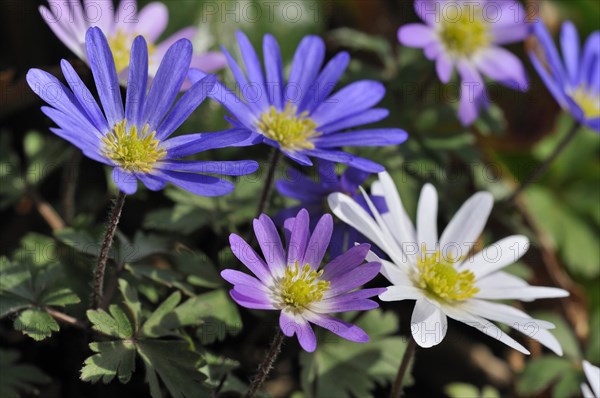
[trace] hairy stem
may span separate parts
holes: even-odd
[[[61,312],[48,307],[46,306],[45,311],[56,320],[67,325],[69,325],[82,330],[87,330],[87,325],[83,322],[69,315],[65,314]]]
[[[401,397],[402,393],[402,389],[403,381],[408,369],[410,361],[413,356],[415,351],[416,345],[414,338],[410,337],[404,353],[402,359],[391,393],[389,398],[397,398]]]
[[[93,304],[94,308],[99,308],[102,302],[103,293],[104,277],[106,265],[109,255],[109,251],[111,247],[116,229],[120,218],[126,196],[123,192],[119,192],[116,199],[110,215],[96,267],[94,271],[94,281]]]
[[[284,338],[284,336],[280,328],[278,327],[268,352],[260,366],[244,398],[252,398],[265,382],[281,350],[281,348]]]
[[[273,148],[270,156],[269,163],[269,167],[266,180],[262,190],[258,208],[257,209],[256,217],[260,216],[263,213],[268,210],[272,193],[274,183],[274,179],[277,166],[281,157],[280,150],[277,148]]]
[[[507,202],[512,202],[531,184],[537,180],[547,171],[550,166],[568,145],[576,135],[581,125],[579,122],[576,122],[565,136],[559,143],[552,152],[530,175],[525,178],[521,184],[507,200]]]

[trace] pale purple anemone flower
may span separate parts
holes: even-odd
[[[187,27],[180,30],[159,43],[158,39],[165,30],[169,20],[168,8],[162,2],[151,2],[138,12],[136,0],[121,0],[117,9],[113,7],[113,1],[83,0],[83,4],[78,0],[48,0],[48,7],[40,5],[39,10],[43,19],[60,40],[74,53],[81,59],[89,64],[86,52],[85,43],[86,33],[89,27],[99,27],[106,36],[113,54],[121,85],[125,85],[127,78],[127,69],[129,65],[130,51],[134,39],[138,36],[143,36],[147,42],[149,58],[149,77],[153,78],[163,57],[169,48],[176,42],[181,39],[193,40],[197,33],[197,29],[193,27]],[[194,55],[190,66],[209,73],[225,67],[226,59],[222,53],[217,51],[207,51]],[[188,89],[190,84],[186,82],[182,89]]]
[[[401,44],[410,47],[423,48],[426,57],[431,60],[435,60],[437,75],[443,83],[449,83],[455,66],[461,79],[461,91],[458,117],[464,125],[469,125],[476,120],[480,110],[489,106],[485,85],[482,74],[495,81],[521,91],[527,91],[528,81],[522,62],[513,54],[499,45],[520,42],[530,34],[530,25],[526,21],[526,12],[519,2],[511,0],[481,0],[477,2],[462,0],[416,0],[414,4],[417,14],[426,24],[412,23],[401,27],[398,32],[398,38]]]
[[[381,266],[378,262],[363,263],[370,248],[369,244],[355,246],[321,268],[321,263],[329,244],[333,228],[332,216],[328,214],[322,216],[311,234],[309,230],[310,219],[308,211],[302,208],[295,218],[290,218],[285,222],[287,253],[283,246],[273,221],[264,214],[254,221],[254,231],[266,261],[257,254],[242,238],[235,234],[230,234],[230,244],[234,254],[256,277],[229,268],[220,273],[223,278],[234,285],[229,295],[241,306],[252,309],[281,310],[279,324],[283,333],[290,337],[296,334],[302,348],[310,353],[316,349],[316,338],[310,322],[351,341],[364,343],[369,341],[369,336],[359,327],[330,316],[329,314],[349,311],[370,310],[378,307],[377,303],[369,298],[386,291],[381,288],[357,289],[377,276]]]

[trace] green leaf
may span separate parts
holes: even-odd
[[[40,341],[51,336],[52,333],[60,330],[58,323],[45,311],[37,309],[28,309],[22,312],[14,319],[14,326],[15,330],[20,331],[37,341]]]
[[[139,328],[142,320],[142,309],[137,292],[127,281],[123,279],[118,280],[119,285],[119,289],[124,299],[124,303],[128,309],[131,317],[133,321],[133,327],[136,332]]]
[[[159,269],[152,266],[138,264],[134,265],[127,264],[124,268],[137,278],[147,278],[162,285],[169,287],[174,287],[179,289],[187,295],[193,295],[194,293],[192,287],[182,281],[184,276],[176,271],[169,269]]]
[[[590,317],[590,332],[588,340],[588,346],[586,352],[586,358],[591,362],[596,364],[600,362],[600,311],[594,311]]]
[[[476,386],[464,383],[453,383],[445,386],[445,392],[452,398],[500,398],[500,394],[497,390],[490,386],[485,386],[482,391]]]
[[[67,305],[80,303],[79,297],[68,288],[57,288],[49,291],[42,296],[40,300],[41,303],[48,306],[59,306],[63,307]]]
[[[94,383],[100,380],[104,383],[109,383],[116,375],[121,383],[127,383],[130,379],[132,374],[135,370],[135,347],[133,342],[127,341],[110,341],[108,342],[94,342],[89,345],[90,349],[96,353],[85,360],[80,376],[81,380]]]
[[[516,385],[517,392],[522,395],[533,395],[546,389],[550,384],[554,382],[565,372],[572,368],[571,362],[563,358],[552,356],[544,356],[534,359],[528,362],[523,372],[520,376]]]
[[[551,236],[566,264],[573,273],[585,278],[592,278],[600,275],[600,268],[597,261],[600,256],[600,240],[595,232],[586,221],[573,212],[571,207],[555,198],[549,190],[536,186],[530,188],[526,193],[530,211],[537,221]]]
[[[302,367],[301,380],[304,392],[309,396],[322,397],[330,396],[343,397],[365,397],[372,396],[371,392],[377,384],[385,384],[393,381],[406,346],[405,338],[390,335],[398,329],[398,319],[392,312],[385,313],[379,309],[366,312],[356,323],[368,333],[371,339],[371,343],[363,344],[351,342],[328,333],[324,335],[319,331],[320,336],[327,337],[319,339],[315,353],[301,352],[300,361]]]
[[[187,282],[193,285],[211,289],[223,286],[223,280],[220,276],[218,271],[215,265],[206,254],[197,252],[187,249],[181,249],[176,255],[175,260],[178,270],[187,276]]]
[[[146,367],[146,378],[150,385],[151,394],[153,398],[163,397],[156,377],[157,373],[173,398],[198,398],[211,396],[211,391],[205,383],[206,377],[199,369],[204,365],[201,355],[191,350],[187,342],[179,341],[142,340],[137,343],[138,351]]]
[[[191,233],[212,221],[207,216],[207,212],[202,209],[188,205],[182,205],[178,204],[171,208],[154,210],[148,213],[145,218],[144,223],[145,228],[159,231],[180,233],[186,235]]]
[[[137,231],[135,235],[132,243],[123,241],[119,246],[118,258],[118,262],[122,263],[129,262],[135,262],[154,254],[164,253],[168,252],[168,245],[166,239],[155,235],[149,234],[147,235],[140,231]]]
[[[200,295],[188,300],[179,312],[181,318],[185,319],[189,319],[191,314],[191,318],[202,319],[203,322],[197,330],[197,335],[201,342],[206,345],[217,341],[221,341],[228,335],[236,335],[240,332],[242,324],[241,318],[237,307],[232,301],[224,289],[219,289],[214,291]]]
[[[141,328],[141,334],[146,337],[159,337],[174,334],[170,331],[174,328],[179,326],[176,321],[177,315],[173,312],[181,300],[181,292],[175,292],[168,297],[149,317]]]
[[[42,385],[50,383],[51,379],[44,373],[36,367],[31,365],[16,363],[21,355],[15,350],[8,350],[0,349],[0,375],[1,379],[0,386],[0,397],[5,398],[18,398],[22,396],[21,394],[34,395],[38,395],[41,391],[34,385]]]
[[[559,379],[553,388],[552,395],[553,398],[559,398],[576,397],[581,394],[580,384],[581,380],[581,376],[580,372],[572,368],[571,370],[561,375],[560,381]]]
[[[132,325],[128,317],[118,305],[110,305],[109,310],[110,314],[101,309],[95,310],[88,310],[86,313],[88,318],[93,325],[93,329],[108,336],[125,339],[131,338],[133,335],[133,330]]]

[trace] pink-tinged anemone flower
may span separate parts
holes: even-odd
[[[568,21],[562,25],[560,38],[561,58],[549,32],[541,21],[535,24],[534,31],[540,45],[539,51],[531,51],[530,56],[533,64],[548,89],[558,103],[573,116],[576,120],[600,133],[600,31],[593,32],[587,39],[584,46],[581,46],[578,32],[572,22]]]
[[[401,27],[398,32],[398,38],[401,44],[409,47],[422,48],[426,57],[431,60],[435,60],[437,75],[443,83],[449,83],[455,66],[461,79],[461,90],[458,119],[465,125],[469,125],[475,121],[481,108],[487,108],[489,104],[482,74],[493,80],[518,90],[525,91],[528,87],[528,81],[522,62],[513,54],[499,45],[520,42],[530,34],[530,25],[526,21],[526,13],[521,4],[513,0],[483,0],[476,2],[465,0],[416,0],[414,4],[417,14],[426,24],[412,23]]]
[[[89,64],[89,60],[86,55],[85,40],[88,27],[99,27],[106,36],[113,54],[117,71],[121,85],[125,85],[127,78],[127,69],[129,65],[130,51],[133,41],[138,36],[143,36],[147,42],[149,59],[149,77],[153,79],[164,55],[171,46],[180,39],[192,40],[197,35],[197,29],[193,27],[185,27],[159,43],[159,38],[167,26],[169,18],[167,6],[160,2],[153,2],[145,6],[138,12],[136,0],[121,0],[117,9],[113,8],[113,2],[106,0],[83,0],[83,4],[78,0],[67,1],[61,0],[48,0],[48,7],[40,5],[39,10],[43,19],[60,40],[74,53],[81,59]],[[209,51],[195,54],[192,59],[191,66],[208,73],[224,68],[226,61],[222,53],[215,51]],[[182,88],[189,89],[190,84],[186,82]]]
[[[321,268],[321,263],[329,244],[333,228],[332,216],[328,214],[322,216],[311,235],[309,213],[304,208],[294,217],[285,221],[287,247],[285,251],[273,221],[263,213],[253,224],[256,237],[264,255],[264,260],[237,234],[230,234],[230,245],[235,255],[255,276],[231,269],[222,270],[221,276],[234,285],[229,295],[241,306],[252,309],[273,310],[281,311],[279,321],[282,332],[289,337],[296,335],[302,348],[310,353],[316,349],[316,338],[310,322],[351,341],[364,343],[369,341],[369,336],[357,326],[332,317],[328,314],[350,311],[377,309],[378,304],[369,298],[386,291],[382,288],[358,289],[364,284],[373,279],[379,272],[381,266],[378,262],[363,263],[370,247],[367,243],[355,246]]]
[[[367,256],[367,261],[378,261],[382,263],[381,273],[392,284],[379,298],[383,301],[416,300],[411,320],[411,333],[418,346],[428,348],[441,343],[447,333],[448,317],[466,324],[525,354],[530,354],[526,348],[491,322],[498,322],[526,334],[557,354],[562,355],[561,343],[547,330],[555,327],[552,323],[532,318],[526,312],[495,300],[511,300],[532,301],[536,299],[563,297],[570,295],[566,290],[551,287],[531,286],[524,280],[503,270],[507,266],[519,260],[529,248],[529,239],[520,235],[509,236],[475,253],[475,245],[484,228],[493,205],[493,196],[487,192],[477,192],[463,204],[440,235],[438,232],[438,195],[434,187],[428,183],[422,189],[417,208],[416,225],[409,218],[393,181],[387,172],[381,172],[370,193],[384,197],[388,212],[381,215],[365,193],[364,198],[369,205],[371,215],[351,197],[338,193],[331,194],[328,199],[331,210],[339,218],[360,232],[387,254],[391,261],[381,260],[371,253]]]

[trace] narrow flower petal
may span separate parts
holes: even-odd
[[[330,242],[333,229],[333,220],[330,214],[325,214],[320,219],[314,229],[306,247],[302,262],[310,265],[314,270],[319,268]]]
[[[386,291],[379,295],[379,299],[383,301],[391,301],[414,300],[420,300],[425,297],[421,289],[416,288],[412,286],[401,286],[393,285],[388,287]]]
[[[528,301],[545,298],[552,298],[569,297],[569,292],[559,288],[535,286],[528,286],[530,287],[512,288],[499,288],[495,289],[489,288],[483,289],[475,295],[476,298],[487,299],[495,299],[500,300],[515,299],[524,301]]]
[[[287,265],[293,265],[298,261],[300,266],[304,266],[304,257],[306,250],[309,237],[309,215],[306,209],[302,209],[295,218],[287,248]]]
[[[272,274],[280,277],[284,271],[286,263],[282,243],[276,228],[271,219],[267,216],[263,214],[259,218],[254,220],[253,223],[254,231],[258,242],[260,246],[264,257]]]
[[[600,397],[600,368],[592,365],[587,361],[583,360],[583,366],[584,372],[593,391],[595,397]]]
[[[251,309],[272,310],[276,309],[271,303],[270,301],[260,299],[255,296],[247,296],[238,292],[234,289],[230,290],[230,295],[235,302],[239,305],[243,307]]]
[[[425,184],[423,188],[418,202],[417,217],[417,242],[421,245],[425,244],[426,253],[431,253],[437,250],[438,239],[437,224],[437,220],[438,198],[436,189],[430,184]]]
[[[416,302],[411,319],[411,333],[416,343],[421,347],[428,348],[439,344],[445,337],[447,330],[447,317],[440,309],[425,298],[419,298]]]
[[[233,191],[234,186],[231,182],[215,177],[201,174],[197,174],[156,169],[154,172],[155,175],[177,186],[195,194],[203,196],[220,196],[225,195]]]
[[[369,341],[369,337],[366,332],[357,326],[329,316],[312,313],[306,318],[311,322],[330,331],[335,334],[348,340],[361,343],[365,343]]]
[[[261,280],[264,284],[268,284],[272,281],[272,277],[266,264],[248,243],[241,237],[235,234],[231,234],[229,238],[230,246],[234,255],[241,262]]]
[[[148,79],[148,53],[146,41],[143,37],[139,36],[134,41],[131,50],[129,69],[128,85],[125,108],[125,115],[129,125],[136,126],[141,125],[145,101],[146,91]]]
[[[322,279],[329,280],[340,277],[342,275],[353,270],[358,266],[364,262],[366,255],[370,248],[370,244],[361,244],[350,248],[344,253],[334,259],[326,265],[323,269]]]
[[[398,39],[401,44],[409,47],[422,48],[429,44],[437,39],[435,31],[427,25],[415,23],[411,23],[402,26],[398,31]]]
[[[137,186],[138,184],[137,179],[134,175],[123,170],[118,167],[113,168],[112,176],[113,180],[121,192],[130,195],[134,194],[137,190]]]
[[[486,223],[493,206],[493,196],[487,192],[478,192],[469,198],[459,209],[445,229],[440,238],[440,249],[445,256],[450,256],[454,258],[463,257],[467,255],[481,234]]]
[[[529,247],[529,241],[525,236],[515,235],[503,239],[485,248],[473,256],[464,261],[461,266],[473,272],[476,278],[480,279],[518,261],[525,253]]]
[[[90,28],[86,35],[86,44],[87,52],[100,100],[108,122],[109,126],[113,126],[124,119],[123,105],[120,91],[118,78],[112,54],[106,38],[99,28]]]

